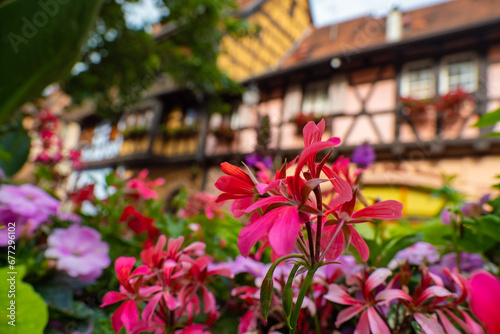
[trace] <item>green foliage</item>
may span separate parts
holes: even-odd
[[[63,4],[57,1],[44,1],[45,6],[41,6],[39,1],[21,0],[14,0],[3,3],[0,9],[0,51],[0,77],[2,81],[0,88],[0,124],[6,122],[13,113],[25,102],[38,96],[45,86],[60,79],[67,74],[80,55],[80,49],[95,18],[102,0],[70,1]]]
[[[2,156],[0,156],[0,166],[7,176],[12,176],[20,170],[28,158],[30,148],[31,140],[26,131],[19,120],[14,120],[14,121],[1,127],[0,128],[0,151],[4,152]]]
[[[500,108],[496,110],[485,114],[481,116],[479,120],[473,125],[476,127],[484,127],[493,125],[500,121]]]
[[[137,0],[127,0],[120,2],[112,0],[104,0],[97,22],[85,46],[81,63],[83,71],[68,80],[65,85],[65,90],[78,102],[85,98],[91,97],[96,103],[97,109],[101,116],[114,120],[125,106],[129,106],[139,99],[143,91],[153,83],[159,74],[166,73],[181,87],[186,87],[197,95],[206,94],[213,100],[219,100],[214,96],[222,91],[236,91],[240,89],[238,84],[225,75],[216,65],[220,40],[226,34],[238,36],[247,34],[248,24],[233,16],[233,12],[236,6],[233,0],[160,0],[155,4],[166,13],[161,20],[164,25],[165,35],[157,40],[141,27],[130,27],[125,20],[124,7],[137,3]],[[117,95],[110,90],[111,86],[117,88]],[[221,103],[211,102],[217,106]]]
[[[16,266],[16,276],[8,273],[13,271],[6,267],[0,269],[0,275],[4,280],[9,277],[15,276],[15,297],[8,298],[10,285],[5,281],[0,284],[0,293],[2,297],[2,304],[0,310],[0,315],[2,319],[0,323],[0,333],[28,333],[33,334],[42,333],[48,321],[48,311],[47,306],[40,295],[36,293],[31,285],[22,281],[26,268],[23,266]],[[11,300],[15,300],[15,328],[7,323],[12,320],[8,317],[9,313],[8,309]]]

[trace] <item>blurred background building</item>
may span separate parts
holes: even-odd
[[[224,161],[238,164],[257,150],[261,157],[270,156],[278,166],[284,158],[294,158],[303,147],[301,127],[305,121],[326,118],[326,137],[339,136],[343,142],[334,152],[349,156],[357,145],[368,143],[376,149],[377,161],[364,176],[366,195],[397,199],[405,205],[406,214],[433,215],[441,204],[429,197],[429,188],[442,186],[443,174],[460,174],[456,187],[473,195],[486,193],[498,169],[499,140],[484,135],[493,129],[471,127],[482,114],[500,107],[500,7],[496,0],[455,0],[404,12],[395,8],[383,17],[364,16],[318,28],[313,27],[308,0],[240,0],[238,13],[260,28],[257,36],[223,38],[218,64],[233,78],[241,82],[247,89],[243,94],[223,97],[232,107],[228,113],[209,113],[206,102],[183,88],[179,88],[167,77],[161,77],[140,103],[123,112],[121,120],[115,124],[101,121],[90,112],[77,111],[64,116],[68,122],[77,122],[81,128],[79,143],[86,169],[76,173],[72,182],[82,184],[93,178],[99,179],[107,169],[122,168],[133,171],[148,167],[151,177],[165,177],[167,181],[160,194],[165,200],[165,208],[181,187],[217,193],[212,183],[221,175],[219,164]],[[154,28],[158,44],[170,34],[169,26]]]

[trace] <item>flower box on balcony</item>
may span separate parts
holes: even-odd
[[[224,125],[222,125],[217,128],[218,129],[214,129],[210,132],[217,138],[218,142],[226,143],[230,143],[234,140],[235,136],[235,131],[228,126]]]
[[[412,121],[421,122],[427,119],[427,108],[429,105],[429,100],[424,99],[424,100],[415,99],[410,97],[399,97],[402,104],[402,109],[403,115],[407,116],[407,117],[412,119]]]
[[[473,101],[473,97],[463,89],[459,88],[453,90],[442,96],[434,102],[434,106],[437,112],[442,114],[443,119],[448,120],[454,120],[458,119],[460,115],[460,111],[462,107],[466,101]]]
[[[296,131],[297,135],[302,135],[302,131],[304,127],[308,122],[313,121],[317,124],[322,118],[323,117],[313,114],[315,113],[302,113],[301,111],[301,113],[291,119],[291,121],[295,123],[296,125]]]

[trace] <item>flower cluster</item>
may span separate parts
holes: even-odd
[[[6,225],[10,222],[16,222],[16,238],[22,235],[30,238],[41,224],[49,220],[50,216],[57,215],[60,204],[58,200],[51,196],[41,189],[31,184],[25,184],[20,186],[8,185],[2,185],[0,188],[0,225]],[[6,246],[8,241],[7,234],[7,229],[0,229],[0,246]]]
[[[182,209],[178,212],[179,217],[188,218],[196,216],[200,214],[204,214],[210,219],[214,219],[217,215],[217,217],[224,218],[224,214],[222,212],[221,205],[215,202],[216,198],[215,196],[205,192],[200,192],[195,194],[190,194],[187,200],[186,207]]]
[[[387,283],[386,281],[393,274],[389,269],[379,268],[374,271],[355,274],[347,277],[346,282],[352,288],[348,289],[338,284],[330,285],[329,291],[325,298],[336,303],[349,306],[338,313],[336,323],[337,328],[356,315],[361,315],[356,327],[358,333],[388,333],[401,332],[412,327],[413,319],[419,324],[425,333],[460,333],[453,323],[468,333],[483,333],[481,326],[472,318],[467,309],[461,306],[467,300],[469,293],[469,285],[467,279],[456,271],[443,269],[443,274],[449,278],[450,283],[447,287],[440,277],[429,272],[426,267],[420,267],[420,282],[414,287],[412,281],[412,272],[407,265]],[[389,317],[394,320],[389,322]]]
[[[48,165],[54,165],[64,160],[65,156],[63,153],[63,143],[58,131],[59,125],[59,121],[55,115],[48,109],[43,109],[38,112],[37,117],[37,125],[35,129],[39,135],[39,137],[41,144],[41,150],[35,158],[35,162],[37,162]],[[73,168],[78,169],[83,166],[82,162],[80,161],[81,151],[77,150],[70,150],[66,157],[72,164]]]
[[[371,146],[367,143],[360,145],[353,151],[351,158],[351,161],[361,168],[366,168],[373,164],[376,158],[375,152],[372,146]]]
[[[126,184],[126,188],[125,190],[129,196],[139,199],[146,199],[144,200],[153,199],[157,199],[158,195],[154,188],[161,186],[166,182],[163,178],[157,178],[156,180],[152,181],[147,180],[147,176],[149,172],[147,169],[143,169],[138,173],[137,177],[129,180]]]
[[[287,323],[292,333],[296,333],[301,308],[315,272],[323,266],[335,261],[351,243],[365,262],[369,256],[369,247],[353,225],[366,222],[374,219],[397,219],[402,217],[402,204],[391,199],[368,206],[355,185],[360,177],[351,177],[347,161],[343,158],[329,167],[326,163],[335,146],[340,143],[340,138],[333,138],[323,141],[325,123],[323,119],[317,124],[311,121],[304,126],[303,135],[305,148],[300,155],[290,163],[285,163],[274,176],[266,180],[254,176],[248,168],[246,172],[239,168],[228,163],[220,165],[225,175],[219,178],[214,185],[223,192],[216,201],[234,200],[232,211],[237,218],[246,213],[250,214],[249,222],[239,233],[238,246],[242,256],[249,256],[255,243],[261,242],[262,246],[258,253],[269,244],[272,251],[272,258],[276,260],[269,270],[264,280],[266,287],[261,290],[261,308],[266,319],[272,301],[273,271],[280,262],[289,258],[297,259],[290,275],[292,281],[297,271],[307,272],[297,296],[297,301],[292,313],[291,306],[284,310]],[[284,300],[295,294],[292,284],[287,283],[283,296],[283,305],[290,303]],[[316,158],[318,152],[325,149],[331,150],[318,164]],[[359,198],[359,203],[367,205],[361,209],[356,207]],[[330,188],[325,190],[320,187],[327,184]],[[287,171],[296,168],[289,176]]]
[[[340,143],[340,139],[334,138],[322,141],[325,124],[324,119],[317,125],[310,121],[304,128],[304,140],[305,148],[301,155],[290,163],[284,164],[271,180],[264,182],[258,179],[249,171],[245,171],[228,163],[222,163],[221,168],[226,175],[219,178],[214,186],[223,192],[216,201],[235,200],[232,209],[236,217],[241,217],[245,212],[251,215],[248,225],[241,230],[238,245],[243,256],[248,256],[253,246],[259,241],[269,245],[276,257],[287,255],[296,249],[304,254],[312,264],[325,260],[334,261],[351,242],[359,252],[363,259],[367,259],[369,252],[368,247],[353,225],[369,221],[373,218],[384,219],[394,219],[401,218],[402,204],[392,200],[377,203],[359,210],[355,209],[358,191],[348,182],[349,170],[334,164],[331,169],[326,163],[329,154],[319,163],[315,162],[316,155],[321,150],[334,147]],[[321,184],[331,184],[330,194],[331,200],[325,203]],[[291,176],[286,174],[294,164],[296,169]],[[306,229],[309,247],[306,243],[304,229]]]
[[[403,113],[404,112],[410,116],[416,116],[424,114],[426,110],[428,104],[428,100],[422,100],[416,99],[409,97],[401,97],[399,98],[402,104],[403,109]]]
[[[173,332],[177,334],[202,333],[210,333],[203,330],[209,327],[219,316],[214,296],[208,288],[208,284],[218,276],[231,276],[230,270],[226,268],[209,269],[213,258],[204,254],[205,244],[196,242],[182,249],[184,238],[168,239],[162,234],[155,245],[146,249],[141,252],[141,260],[144,264],[133,270],[136,258],[122,257],[118,258],[115,263],[115,268],[120,284],[120,292],[110,291],[104,297],[101,307],[120,302],[121,304],[111,317],[113,328],[117,334],[124,325],[128,333],[152,332],[156,333]],[[203,324],[195,324],[201,314],[205,315],[205,320]]]
[[[101,236],[99,232],[89,227],[82,226],[75,224],[66,229],[55,228],[47,239],[48,248],[45,252],[45,257],[57,260],[56,268],[72,277],[75,277],[83,281],[92,281],[97,279],[102,275],[103,269],[107,268],[111,262],[109,255],[109,245],[105,242],[101,241]]]
[[[438,112],[445,113],[446,116],[451,117],[458,115],[461,107],[465,101],[472,99],[471,95],[461,88],[457,88],[440,97],[440,99],[435,102],[434,106]]]

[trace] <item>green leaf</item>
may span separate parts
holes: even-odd
[[[286,322],[289,328],[291,329],[290,319],[292,311],[293,305],[293,296],[292,285],[297,271],[301,265],[301,263],[296,263],[292,269],[288,277],[286,285],[283,291],[282,298],[283,311],[284,313]]]
[[[500,108],[496,110],[485,114],[481,116],[479,120],[474,124],[474,127],[484,127],[492,125],[500,121]]]
[[[382,249],[380,252],[379,261],[381,267],[386,267],[389,263],[399,251],[412,245],[419,241],[422,241],[423,237],[422,232],[417,234],[413,234],[404,236],[390,240]]]
[[[28,158],[30,149],[30,138],[20,122],[17,122],[14,126],[10,126],[6,131],[0,134],[0,150],[4,152],[8,152],[10,155],[8,159],[0,157],[0,166],[7,176],[12,176],[20,170]]]
[[[36,1],[28,0],[13,0],[0,7],[0,51],[0,77],[2,81],[0,88],[0,124],[4,123],[22,104],[38,96],[45,87],[67,75],[80,56],[81,47],[86,39],[89,30],[93,25],[102,0],[69,1],[55,0]]]
[[[500,132],[492,132],[485,135],[487,136],[485,137],[490,138],[496,138],[500,137]]]
[[[14,269],[17,274],[9,274],[11,271],[8,267],[0,268],[0,276],[4,280],[0,286],[0,295],[2,296],[0,306],[0,317],[3,321],[0,321],[0,333],[27,333],[34,334],[43,333],[45,327],[48,321],[48,309],[41,296],[35,292],[31,285],[22,281],[25,271],[24,266],[18,266]],[[13,320],[9,317],[11,301],[15,301],[15,327],[8,324]],[[12,298],[8,297],[11,293],[10,286],[5,280],[11,277],[15,277],[15,294]]]
[[[291,328],[290,334],[295,334],[296,326],[297,328],[297,323],[301,307],[305,296],[309,290],[309,286],[312,284],[312,280],[316,271],[320,266],[316,265],[309,269],[300,289],[292,315],[290,320]]]
[[[489,214],[482,217],[477,220],[478,226],[478,231],[479,231],[483,234],[493,239],[498,242],[500,242],[500,217],[496,215],[490,214]]]

